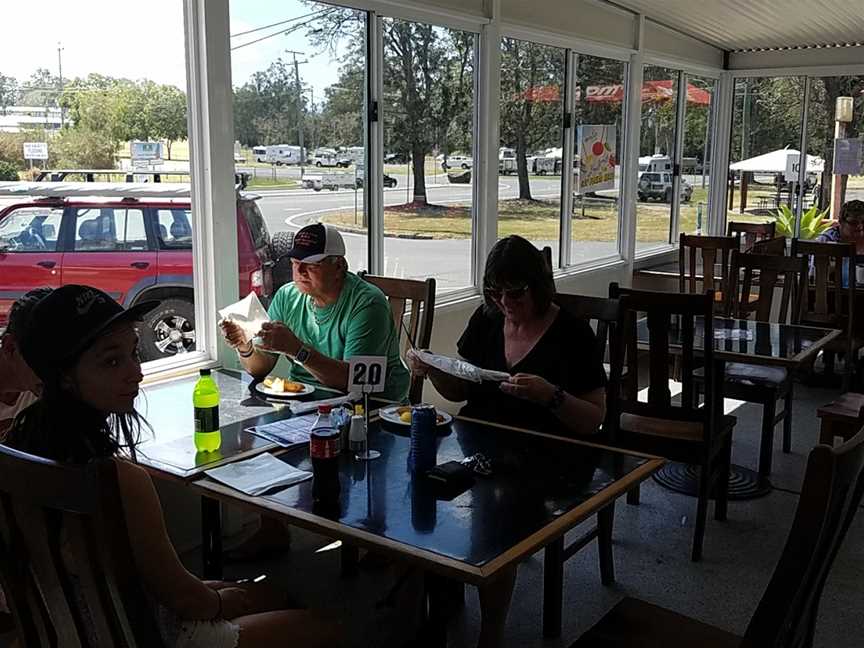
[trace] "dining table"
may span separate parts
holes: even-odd
[[[725,381],[726,363],[740,363],[783,368],[794,372],[812,363],[819,351],[841,334],[840,330],[783,323],[765,322],[735,318],[713,317],[713,340],[705,340],[703,318],[696,318],[694,337],[694,351],[699,355],[710,343],[713,349],[715,383],[722,392]],[[771,463],[760,459],[757,471],[732,463],[729,481],[729,499],[751,499],[767,495],[773,489],[767,467]],[[698,493],[698,466],[676,462],[669,462],[652,476],[655,481],[674,491],[694,496]],[[669,330],[669,348],[671,353],[680,355],[682,351],[683,328],[672,326]],[[637,343],[642,348],[649,348],[649,334],[647,320],[643,319],[637,323]],[[759,455],[763,455],[771,448],[763,448]]]
[[[155,478],[183,482],[202,499],[202,525],[205,578],[221,578],[221,506],[227,504],[251,510],[359,547],[417,566],[432,576],[482,586],[541,549],[547,548],[545,572],[559,577],[544,580],[543,613],[544,635],[560,635],[562,612],[564,534],[600,511],[612,511],[616,500],[663,467],[663,459],[552,434],[459,417],[435,428],[435,465],[482,455],[488,474],[472,473],[470,482],[457,492],[442,489],[422,471],[412,471],[408,459],[411,450],[410,425],[382,420],[374,409],[369,415],[368,446],[380,451],[380,458],[367,462],[346,451],[338,459],[339,503],[323,506],[313,498],[313,479],[251,497],[208,476],[206,470],[268,452],[299,470],[312,470],[308,442],[285,447],[275,446],[249,432],[251,427],[277,421],[302,420],[284,402],[273,403],[256,392],[255,381],[236,371],[213,372],[221,391],[222,447],[214,458],[194,452],[191,400],[194,377],[145,388],[141,396],[147,405],[154,438],[141,447],[140,460]],[[432,643],[446,645],[446,622],[428,625],[443,635]],[[333,395],[317,393],[306,398],[319,398]]]

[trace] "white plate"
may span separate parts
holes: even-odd
[[[386,408],[382,408],[379,412],[380,418],[387,422],[408,427],[410,427],[410,423],[407,423],[401,419],[397,411],[401,406],[391,406]],[[449,425],[452,421],[452,416],[448,413],[444,411],[437,411],[444,419],[436,425],[441,426]]]
[[[295,398],[304,396],[314,392],[315,388],[314,386],[302,383],[296,383],[303,386],[303,391],[297,392],[292,392],[276,391],[264,385],[264,383],[260,382],[255,385],[255,388],[259,393],[271,398]]]

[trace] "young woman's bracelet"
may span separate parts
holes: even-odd
[[[237,352],[238,350],[238,355],[242,358],[247,358],[252,356],[254,352],[254,346],[252,342],[250,340],[249,345],[249,350],[246,352],[241,351],[238,346]]]

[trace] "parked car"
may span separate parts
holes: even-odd
[[[406,153],[392,153],[384,155],[384,164],[405,164],[409,163],[410,159],[410,155]]]
[[[388,174],[384,173],[383,176],[383,186],[386,188],[393,188],[397,186],[397,180],[393,177]],[[363,176],[358,174],[356,178],[356,188],[361,189],[364,185]]]
[[[638,201],[645,201],[651,199],[655,199],[662,200],[667,203],[671,203],[673,194],[672,174],[667,172],[645,172],[640,175],[637,188]],[[680,178],[680,193],[682,202],[689,202],[692,196],[693,188],[684,178]]]
[[[125,307],[147,299],[158,299],[162,305],[147,315],[141,329],[141,354],[143,360],[153,360],[195,350],[196,332],[193,299],[192,243],[194,220],[188,184],[149,183],[105,185],[101,183],[90,193],[88,183],[58,182],[22,183],[0,183],[0,196],[15,196],[19,200],[0,209],[0,328],[5,326],[12,303],[27,291],[40,286],[58,287],[73,283],[88,284],[106,291]],[[236,204],[239,262],[239,294],[257,293],[266,305],[274,291],[272,272],[273,258],[268,230],[256,202],[257,196],[238,191]]]
[[[473,159],[470,157],[462,155],[449,155],[442,163],[442,167],[445,171],[450,168],[456,168],[469,169],[473,167]]]

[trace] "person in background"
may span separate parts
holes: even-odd
[[[477,384],[457,378],[425,364],[410,350],[407,359],[414,374],[428,376],[440,394],[451,401],[468,401],[459,413],[463,416],[560,435],[590,435],[597,432],[605,416],[605,373],[596,339],[588,323],[569,314],[554,303],[555,286],[551,271],[539,250],[523,238],[513,235],[498,241],[488,256],[483,279],[484,303],[475,311],[457,344],[459,356],[478,367],[506,372],[511,378],[500,383],[488,382]],[[502,646],[506,620],[515,583],[516,571],[515,567],[503,570],[495,582],[480,588],[481,626],[478,648],[496,648]]]
[[[829,242],[856,243],[856,254],[860,256],[864,255],[864,201],[858,200],[847,201],[842,207],[838,222],[817,237],[815,242]],[[842,273],[842,286],[847,288],[849,272],[848,263],[844,262]],[[811,272],[813,272],[813,261],[812,256],[809,261]],[[859,262],[864,260],[859,258]]]
[[[6,329],[0,338],[0,443],[2,443],[15,417],[22,411],[36,401],[41,388],[40,381],[22,358],[19,342],[23,333],[27,328],[29,319],[34,307],[42,298],[51,293],[51,288],[38,288],[27,293],[15,302],[10,310]]]
[[[317,223],[303,228],[296,233],[289,255],[292,259],[293,283],[284,285],[275,295],[269,308],[270,322],[264,324],[260,333],[261,345],[255,345],[234,322],[226,321],[221,324],[226,341],[236,350],[245,369],[256,378],[265,378],[275,367],[278,355],[266,351],[280,352],[292,360],[289,378],[294,381],[321,385],[340,391],[346,391],[348,380],[348,359],[358,355],[386,356],[388,360],[385,390],[380,396],[393,401],[404,401],[409,385],[409,374],[399,355],[398,335],[387,299],[381,290],[349,271],[345,256],[345,245],[340,233],[333,227]]]
[[[144,422],[133,407],[142,379],[136,323],[159,302],[142,302],[126,310],[101,290],[70,284],[48,294],[35,306],[20,343],[24,359],[44,384],[40,399],[17,417],[8,435],[7,444],[22,451],[64,463],[81,464],[95,459],[112,458],[116,461],[119,486],[134,563],[150,599],[165,646],[172,648],[234,648],[284,646],[286,638],[300,646],[338,646],[337,621],[323,619],[308,611],[280,609],[278,597],[263,594],[260,588],[229,583],[204,583],[188,571],[181,562],[168,536],[158,496],[147,472],[135,463],[136,447]],[[76,574],[73,559],[63,554],[67,569]],[[107,639],[94,637],[91,645],[104,645]]]

